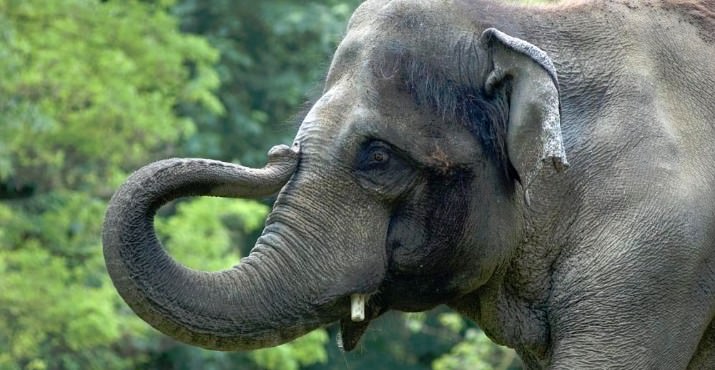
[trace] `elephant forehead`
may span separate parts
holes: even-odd
[[[404,53],[407,49],[411,55],[419,56],[425,59],[434,59],[437,63],[446,61],[455,42],[465,34],[473,34],[473,25],[458,14],[453,3],[449,1],[395,0],[389,2],[381,1],[367,1],[356,10],[349,24],[346,35],[337,48],[328,75],[327,84],[329,85],[346,74],[359,69],[366,64],[378,62],[389,56]]]
[[[428,43],[434,48],[439,48],[444,40],[443,37],[447,35],[453,30],[464,30],[473,29],[474,25],[473,21],[464,16],[459,4],[449,0],[395,0],[387,2],[379,1],[366,1],[354,14],[348,27],[347,37],[353,34],[362,36],[374,35],[377,40],[388,40],[398,38],[417,47],[421,47]]]
[[[376,113],[370,109],[364,96],[359,93],[362,90],[354,79],[344,79],[329,88],[313,106],[305,117],[298,132],[297,138],[302,141],[311,140],[315,136],[335,138],[341,133],[350,122],[361,121],[369,121],[371,116]]]
[[[379,0],[369,0],[362,3],[360,7],[354,12],[349,23],[349,27],[359,27],[368,24],[373,24],[377,21],[381,21],[378,17],[387,18],[382,21],[392,25],[399,25],[395,21],[406,20],[413,24],[418,24],[426,15],[430,16],[442,14],[447,10],[453,7],[453,1],[447,0],[393,0],[389,1]]]
[[[485,53],[476,45],[479,33],[478,26],[464,17],[451,2],[434,2],[394,1],[379,9],[367,8],[375,13],[371,21],[361,21],[351,24],[345,37],[338,47],[331,64],[326,82],[327,88],[347,77],[352,78],[356,86],[379,88],[376,84],[385,79],[400,78],[407,79],[423,79],[422,71],[406,68],[407,65],[429,67],[430,70],[439,72],[444,78],[460,83],[466,82],[471,83],[483,73],[480,63]]]

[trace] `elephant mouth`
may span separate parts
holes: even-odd
[[[353,294],[343,298],[341,305],[348,308],[339,321],[340,329],[337,341],[339,348],[347,352],[355,348],[366,331],[371,322],[390,310],[396,310],[406,312],[419,312],[428,310],[447,302],[454,297],[454,292],[445,292],[438,289],[415,289],[414,286],[430,286],[429,279],[421,279],[413,277],[408,278],[389,273],[378,289],[374,290],[374,294]],[[357,310],[360,314],[356,315]]]
[[[356,347],[372,320],[380,316],[388,310],[383,303],[379,294],[365,295],[367,294],[355,294],[350,297],[350,317],[340,318],[340,329],[337,339],[339,348],[347,352],[351,351]]]
[[[349,352],[356,347],[372,320],[376,319],[388,310],[387,305],[381,292],[385,282],[385,270],[358,268],[344,275],[340,281],[334,284],[322,294],[320,299],[313,302],[315,306],[322,307],[321,312],[336,312],[338,317],[332,316],[329,322],[339,321],[339,331],[337,340],[339,349]]]

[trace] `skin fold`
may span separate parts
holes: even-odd
[[[103,238],[107,268],[120,294],[141,317],[163,332],[187,343],[220,350],[245,350],[281,344],[318,327],[339,321],[345,350],[353,349],[371,321],[388,310],[423,311],[444,303],[476,322],[495,342],[515,348],[529,369],[715,369],[715,26],[715,5],[708,1],[601,1],[525,7],[478,0],[368,1],[355,11],[327,74],[323,94],[303,120],[292,147],[275,147],[265,168],[258,170],[203,159],[175,159],[151,164],[131,176],[109,203]],[[233,269],[212,273],[194,272],[172,261],[156,239],[152,223],[155,210],[168,200],[187,195],[258,197],[281,190],[256,248]],[[350,320],[350,295],[367,294],[364,322]]]

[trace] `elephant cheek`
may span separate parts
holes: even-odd
[[[405,218],[398,213],[390,222],[387,238],[387,253],[389,257],[389,270],[404,273],[415,272],[424,267],[424,259],[428,256],[429,252],[424,246],[426,237],[425,238],[424,227],[415,222],[410,218]]]

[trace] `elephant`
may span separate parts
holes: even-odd
[[[715,369],[715,20],[715,3],[709,0],[579,1],[545,5],[519,5],[483,0],[367,0],[353,13],[328,69],[321,95],[302,119],[292,145],[279,145],[270,150],[266,167],[258,169],[205,159],[167,159],[150,164],[133,173],[111,198],[104,223],[102,241],[107,270],[119,294],[140,317],[165,334],[194,345],[217,350],[250,350],[284,343],[317,328],[339,322],[344,349],[352,350],[372,321],[389,310],[416,312],[444,305],[474,321],[493,341],[515,349],[528,369]],[[158,207],[182,196],[263,197],[278,193],[255,247],[237,266],[216,272],[196,272],[174,261],[158,242],[152,222]]]

